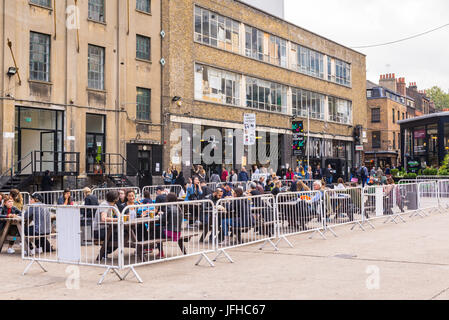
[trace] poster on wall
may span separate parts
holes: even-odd
[[[256,114],[244,114],[244,145],[249,146],[251,146],[256,144]]]

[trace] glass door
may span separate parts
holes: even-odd
[[[51,172],[55,172],[55,161],[56,163],[55,154],[55,132],[40,132],[40,153],[39,160],[37,164],[38,168],[37,168],[39,172],[44,172],[48,170]]]

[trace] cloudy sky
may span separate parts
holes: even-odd
[[[323,0],[317,1],[285,0],[285,19],[297,25],[352,48],[358,46],[371,45],[393,41],[415,35],[449,23],[449,0]],[[419,89],[425,89],[437,85],[447,92],[449,88],[449,26],[432,33],[414,39],[391,45],[357,50],[367,55],[367,79],[378,83],[380,73],[395,73],[397,77],[405,77],[407,83],[416,81]]]

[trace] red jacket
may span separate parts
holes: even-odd
[[[286,175],[286,179],[289,180],[293,180],[294,174],[295,176],[294,172],[287,172]]]
[[[222,182],[226,182],[226,180],[228,176],[228,172],[225,170],[223,170],[221,176],[221,180]]]

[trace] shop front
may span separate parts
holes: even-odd
[[[335,180],[341,177],[347,181],[350,176],[350,171],[353,165],[353,142],[341,140],[314,137],[310,137],[309,146],[309,153],[311,168],[315,168],[319,165],[323,168],[327,168],[330,164],[333,170],[335,170],[334,179]],[[297,157],[296,160],[298,165],[307,165],[307,154],[303,157]]]
[[[416,163],[421,170],[427,167],[439,167],[444,159],[445,155],[449,152],[449,112],[443,112],[422,116],[417,118],[404,120],[398,122],[401,126],[401,135],[402,139],[401,148],[403,156],[401,160],[403,167],[408,168],[412,163],[414,168]]]

